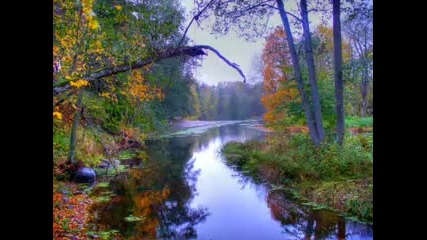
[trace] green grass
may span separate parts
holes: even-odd
[[[124,160],[133,158],[137,156],[137,153],[132,149],[126,149],[128,150],[121,151],[118,156],[119,161],[120,160]]]
[[[346,116],[345,122],[346,128],[356,128],[369,127],[373,126],[373,117],[363,117],[365,118],[353,116],[348,116],[347,118]]]

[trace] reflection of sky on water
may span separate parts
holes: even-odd
[[[229,141],[238,141],[242,142],[263,137],[264,133],[254,129],[236,125],[223,126],[218,129],[213,129],[205,134],[211,136],[203,142],[200,149],[195,149],[192,157],[194,169],[200,170],[195,186],[197,194],[191,202],[190,207],[206,207],[210,214],[205,221],[195,226],[197,233],[198,239],[301,239],[305,236],[309,238],[306,233],[308,213],[301,217],[296,224],[283,224],[273,217],[270,207],[267,202],[268,190],[264,185],[254,183],[226,165],[222,156],[219,152],[220,147]],[[345,227],[347,234],[346,239],[363,240],[372,238],[372,230],[363,225],[348,221]],[[337,239],[337,229],[331,229],[326,239]],[[312,237],[316,235],[317,239],[326,237],[313,232]],[[313,227],[315,228],[318,220],[315,214]],[[329,228],[334,228],[336,224],[327,222]]]
[[[196,185],[198,194],[194,199],[191,205],[195,207],[200,206],[207,207],[211,215],[204,222],[195,227],[199,239],[282,239],[281,228],[280,224],[272,219],[270,215],[270,211],[263,197],[258,194],[253,187],[249,186],[242,187],[233,175],[233,171],[224,164],[218,157],[218,150],[223,143],[221,137],[217,137],[210,142],[207,148],[199,152],[195,152],[193,156],[196,160],[194,164],[194,169],[201,169]]]

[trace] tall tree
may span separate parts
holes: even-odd
[[[309,23],[307,5],[307,0],[301,0],[301,14],[302,18],[303,34],[304,38],[303,39],[305,51],[307,65],[308,69],[311,94],[313,105],[313,111],[315,128],[317,132],[318,140],[320,142],[324,141],[325,133],[323,123],[322,111],[321,110],[320,96],[317,83],[317,79],[314,59],[313,52]]]
[[[335,85],[336,107],[337,121],[336,134],[336,138],[337,142],[341,145],[343,143],[345,131],[345,126],[344,103],[344,86],[342,72],[342,50],[341,27],[341,19],[340,21],[341,14],[340,10],[341,6],[340,0],[333,0],[333,27],[334,49],[334,75]]]

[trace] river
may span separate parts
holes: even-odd
[[[176,124],[175,133],[158,140],[146,141],[148,157],[142,164],[142,168],[134,168],[127,173],[110,180],[110,184],[113,198],[108,204],[100,205],[95,211],[97,224],[103,229],[117,229],[128,239],[204,239],[208,240],[249,239],[350,239],[358,240],[373,239],[373,226],[344,219],[333,212],[324,210],[312,210],[294,201],[282,191],[271,191],[268,185],[256,182],[228,166],[220,152],[221,146],[230,141],[238,141],[261,140],[268,134],[252,127],[250,123],[237,121],[203,122],[196,121]],[[124,221],[128,216],[136,216],[138,221]]]

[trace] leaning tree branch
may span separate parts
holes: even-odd
[[[219,51],[212,47],[207,45],[196,45],[194,46],[186,47],[164,50],[166,51],[161,52],[155,56],[141,59],[130,65],[129,64],[125,64],[115,67],[108,68],[82,77],[89,82],[106,77],[129,71],[134,69],[138,69],[150,64],[166,59],[179,56],[186,56],[193,57],[207,55],[203,49],[209,50],[213,52],[226,63],[231,67],[237,70],[246,83],[246,78],[243,72],[240,68],[238,64],[231,62],[218,52]],[[71,89],[71,86],[66,82],[61,86],[57,86],[53,88],[53,95],[55,96],[59,94],[67,91]]]
[[[244,81],[245,82],[246,82],[246,78],[242,70],[241,70],[239,65],[235,63],[232,63],[219,53],[217,50],[210,46],[206,45],[197,45],[193,47],[198,47],[204,49],[208,49],[215,53],[215,54],[230,66],[238,71],[241,76],[243,77]]]

